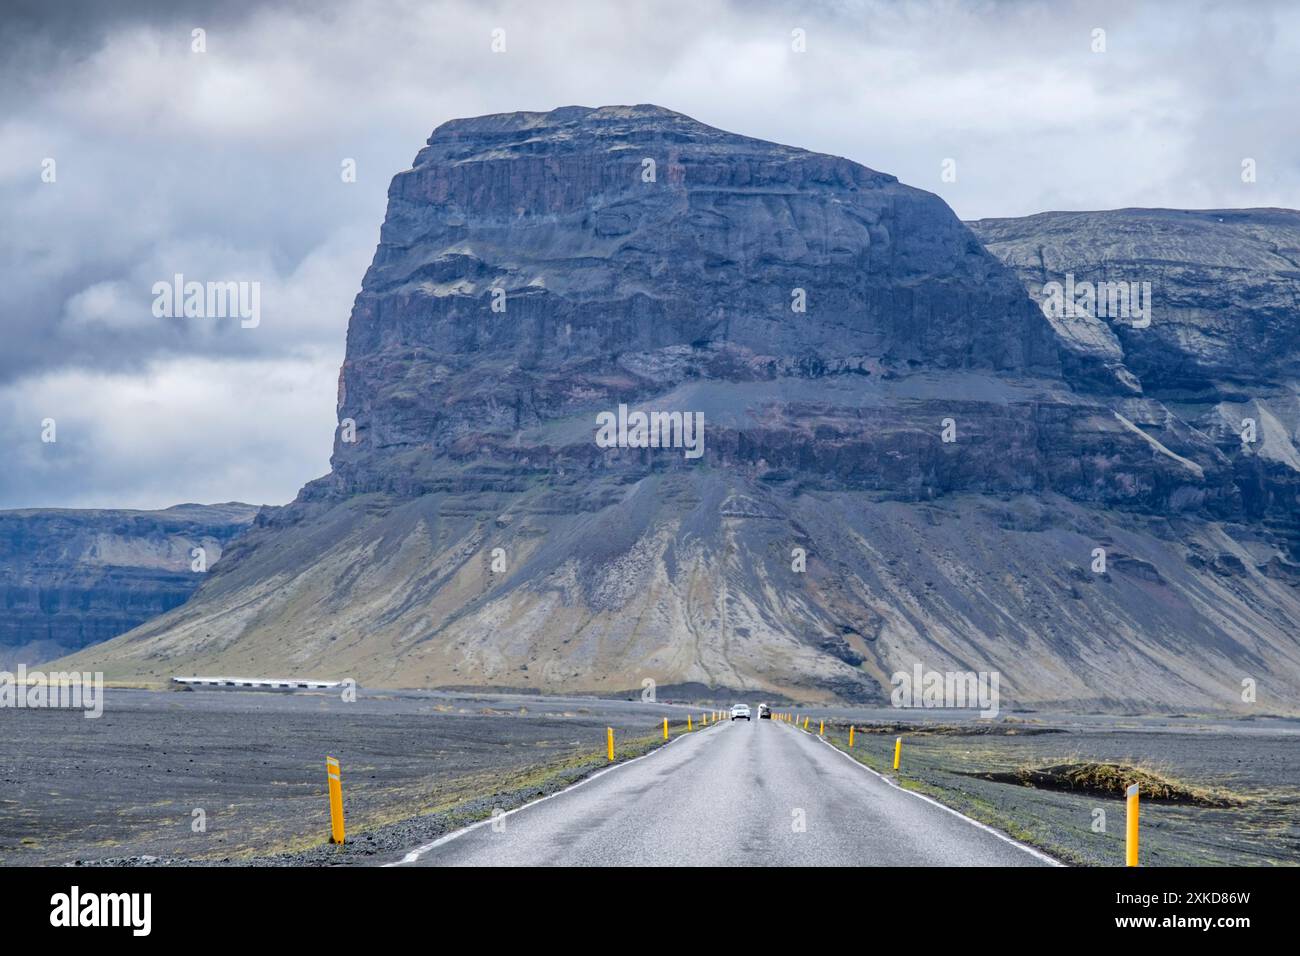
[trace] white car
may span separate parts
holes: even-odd
[[[731,709],[730,713],[732,721],[743,718],[747,721],[751,720],[749,705],[741,704],[736,704]]]

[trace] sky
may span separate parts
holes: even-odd
[[[675,0],[604,2],[380,0],[259,3],[9,0],[0,10],[0,507],[158,508],[189,501],[283,504],[328,469],[348,314],[377,241],[390,177],[408,167],[434,127],[453,117],[574,105],[656,103],[726,130],[847,157],[943,197],[963,219],[1132,206],[1203,208],[1300,205],[1300,5],[1280,3],[845,2],[812,4]],[[259,320],[155,316],[153,284],[176,276],[260,283]],[[1254,159],[1255,182],[1242,182],[1244,159]]]

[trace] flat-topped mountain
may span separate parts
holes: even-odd
[[[557,453],[590,459],[594,450],[584,424],[575,438],[525,434],[558,421],[586,422],[598,402],[635,402],[674,385],[717,382],[723,398],[743,384],[851,376],[877,379],[918,367],[1056,373],[1058,359],[1049,329],[1012,275],[987,253],[939,199],[849,161],[728,134],[661,108],[641,106],[511,114],[450,122],[436,129],[411,169],[394,177],[378,250],[353,310],[340,386],[340,417],[356,419],[360,441],[336,441],[331,488],[342,494],[388,489],[444,471],[446,461],[479,457],[489,445],[533,445],[532,457]],[[493,453],[519,459],[517,450]]]
[[[74,660],[122,675],[166,677],[178,670],[271,670],[394,686],[487,686],[601,693],[638,692],[645,682],[821,699],[885,700],[895,670],[998,670],[1009,703],[1224,709],[1239,705],[1242,677],[1257,677],[1275,711],[1300,687],[1295,560],[1285,533],[1263,521],[1221,441],[1144,391],[1143,372],[1111,325],[1045,315],[1016,262],[1006,265],[938,198],[853,162],[723,132],[654,106],[506,114],[444,123],[392,185],[378,248],[351,313],[332,469],[285,508],[264,513],[188,604]],[[688,454],[670,427],[651,442],[637,420],[704,422],[699,455]]]

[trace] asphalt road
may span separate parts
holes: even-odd
[[[841,866],[888,865],[930,866],[1047,865],[1050,861],[965,818],[889,784],[809,734],[779,722],[757,721],[722,724],[688,735],[643,758],[615,767],[564,792],[407,852],[403,865],[468,866]]]

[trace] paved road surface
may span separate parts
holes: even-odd
[[[637,761],[617,767],[566,792],[513,812],[497,821],[504,829],[482,824],[408,853],[406,862],[418,865],[543,865],[580,866],[638,865],[763,866],[916,865],[925,866],[1046,865],[1047,860],[961,817],[889,785],[811,735],[775,721],[741,721],[699,730]],[[805,829],[796,831],[797,811],[801,811]]]

